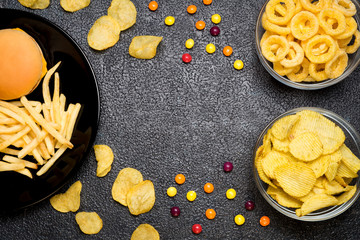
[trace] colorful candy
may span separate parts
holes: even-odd
[[[178,174],[177,176],[176,174],[175,181],[176,183],[181,185],[182,184],[185,182],[185,176],[182,174]]]
[[[203,0],[203,3],[206,5],[210,5],[212,2],[212,0]]]
[[[234,219],[235,223],[238,225],[243,225],[245,223],[245,219],[242,215],[238,214],[240,215],[236,215]]]
[[[214,14],[213,16],[212,14],[211,21],[215,24],[219,24],[221,21],[221,16],[218,14]]]
[[[242,61],[240,60],[236,60],[234,63],[234,68],[238,70],[241,70],[242,69],[244,65]]]
[[[245,203],[245,208],[250,211],[252,211],[255,207],[255,203],[252,201],[250,200]]]
[[[211,54],[215,52],[216,48],[214,44],[210,43],[211,44],[207,44],[206,49],[207,52]]]
[[[230,56],[233,52],[233,51],[232,47],[228,46],[225,46],[223,49],[223,54],[226,56]]]
[[[207,209],[205,213],[206,217],[209,219],[214,219],[216,215],[216,213],[214,209]]]
[[[187,200],[192,202],[193,201],[196,199],[196,195],[197,196],[195,191],[189,191],[187,194]]]
[[[175,206],[171,208],[171,212],[170,210],[172,216],[174,217],[178,217],[180,214],[180,208]]]
[[[206,25],[205,22],[200,20],[201,21],[197,21],[195,25],[195,27],[199,30],[203,30],[204,29]]]
[[[182,60],[184,63],[188,63],[192,61],[192,56],[190,54],[187,53],[183,54],[182,59]]]
[[[228,189],[226,192],[226,197],[229,199],[234,199],[236,195],[236,191],[233,189]]]
[[[155,1],[151,1],[148,6],[151,11],[156,11],[158,8],[158,3]]]
[[[194,44],[194,40],[192,39],[188,39],[185,43],[185,47],[189,49],[193,48]]]
[[[214,187],[213,184],[209,183],[206,183],[204,186],[204,191],[207,193],[212,193],[214,191]]]
[[[213,36],[218,36],[220,33],[220,28],[216,26],[213,26],[210,30],[210,34]]]
[[[165,24],[169,26],[173,25],[175,22],[175,18],[173,16],[169,16],[165,18]]]
[[[169,187],[167,190],[167,195],[170,197],[174,197],[177,193],[177,189],[174,187]]]
[[[192,226],[192,230],[194,234],[200,234],[202,230],[202,228],[200,224],[195,224]]]
[[[193,14],[196,13],[197,9],[198,8],[194,5],[189,5],[187,9],[187,11],[189,14]]]
[[[233,168],[233,164],[230,162],[225,162],[223,166],[224,171],[227,172],[231,172]]]
[[[270,223],[270,218],[266,216],[262,216],[260,219],[260,225],[266,227],[264,226],[268,226]]]

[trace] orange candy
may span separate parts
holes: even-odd
[[[263,226],[268,226],[270,223],[270,218],[266,216],[262,216],[260,219],[260,225]]]
[[[203,0],[203,3],[206,5],[210,5],[212,2],[212,0]]]
[[[177,176],[176,174],[175,181],[177,184],[183,184],[185,181],[185,176],[182,174],[178,174]]]
[[[206,217],[209,219],[214,219],[216,215],[216,213],[214,209],[207,209],[205,215],[206,213]]]
[[[203,30],[204,29],[206,24],[205,23],[204,21],[200,21],[196,22],[196,25],[195,25],[198,30]]]
[[[209,183],[206,183],[204,186],[204,191],[207,193],[212,193],[214,189],[214,188],[213,184]]]
[[[153,11],[157,10],[158,6],[158,3],[156,1],[152,1],[148,4],[150,5],[148,6],[151,11]]]
[[[194,5],[189,5],[187,9],[187,11],[189,14],[193,14],[196,13],[197,9],[198,8]]]
[[[233,51],[232,47],[228,46],[225,46],[223,49],[223,54],[226,56],[230,56],[233,52]]]

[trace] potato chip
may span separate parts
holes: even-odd
[[[255,158],[255,163],[254,163],[255,165],[259,176],[262,181],[275,188],[277,188],[272,182],[269,177],[265,174],[263,169],[262,166],[261,162],[262,160],[262,156],[261,156],[257,158]]]
[[[105,145],[94,145],[94,150],[97,163],[98,161],[97,170],[97,174],[95,174],[99,177],[103,177],[111,170],[111,166],[113,162],[114,158],[114,156],[112,150],[109,146]]]
[[[90,0],[60,0],[60,4],[62,8],[66,11],[70,12],[74,12],[84,8],[86,7],[90,4]]]
[[[118,23],[113,17],[109,16],[103,16],[98,19],[95,22],[88,33],[87,40],[90,47],[96,50],[103,50],[113,46],[118,42],[120,33],[120,27]]]
[[[345,191],[345,188],[336,181],[332,180],[334,181],[328,182],[330,181],[325,181],[324,183],[325,193],[329,195],[336,195],[341,193]]]
[[[355,186],[348,186],[348,191],[345,192],[340,195],[341,196],[336,197],[338,201],[337,205],[340,205],[350,200],[354,195],[357,189],[357,188],[356,184]]]
[[[278,167],[284,164],[289,163],[288,157],[280,152],[272,150],[263,158],[261,160],[262,168],[267,176],[272,179],[276,179],[275,178],[274,170]]]
[[[145,213],[151,210],[155,203],[155,192],[153,183],[149,180],[146,180],[136,185],[130,189],[127,195],[127,203],[130,213],[134,215],[138,215],[144,213]]]
[[[338,201],[335,197],[322,193],[324,194],[316,194],[305,201],[301,207],[301,208],[296,210],[296,215],[299,217],[303,216],[320,209],[327,207],[333,206],[337,204],[339,202]]]
[[[330,162],[327,170],[325,173],[326,178],[330,181],[334,180],[335,177],[337,173],[338,168],[340,164],[340,162],[342,158],[341,152],[338,149],[337,151],[329,155],[330,157]]]
[[[60,212],[66,213],[67,212],[75,212],[79,209],[80,205],[80,195],[82,187],[82,185],[80,181],[76,181],[65,193],[59,194],[58,194],[50,198],[50,203],[54,209]]]
[[[340,147],[340,151],[342,155],[342,161],[349,169],[355,173],[357,173],[360,169],[360,159],[356,157],[348,147],[344,144]]]
[[[350,169],[342,162],[341,162],[337,170],[337,176],[344,178],[342,177],[349,178],[357,178],[358,176],[358,174],[354,172]]]
[[[274,137],[280,140],[283,140],[288,137],[290,131],[293,126],[298,120],[301,117],[298,115],[290,115],[283,117],[276,121],[271,128],[271,132]]]
[[[282,141],[277,139],[278,138],[272,137],[271,140],[272,146],[273,144],[273,149],[279,151],[286,153],[289,152],[289,145],[290,141],[287,139],[286,139]]]
[[[33,9],[44,9],[48,7],[50,3],[50,0],[17,0],[24,6]]]
[[[120,27],[120,31],[123,31],[129,28],[135,24],[136,22],[137,11],[136,8],[133,3],[129,0],[112,0],[110,7],[108,9],[108,15],[116,19]]]
[[[272,198],[274,199],[281,205],[285,207],[292,208],[300,208],[302,204],[302,202],[294,198],[286,193],[280,188],[272,188],[267,190],[268,194],[270,191]]]
[[[112,196],[114,200],[125,206],[127,206],[127,195],[130,189],[143,181],[143,177],[141,173],[137,170],[132,168],[123,168],[119,173],[113,185],[112,190]]]
[[[138,226],[132,234],[131,239],[132,240],[159,240],[160,238],[158,231],[152,226],[148,224],[142,224]]]
[[[348,185],[343,178],[337,175],[336,175],[334,179],[336,181],[341,185],[344,187],[346,187]]]
[[[133,57],[141,59],[151,59],[156,56],[157,47],[161,41],[162,41],[163,37],[153,36],[137,36],[133,38],[131,43],[129,47],[129,54]]]
[[[290,153],[295,157],[303,161],[311,161],[319,157],[320,157],[323,152],[323,148],[322,143],[318,137],[314,134],[310,132],[306,132],[304,133],[299,135],[290,141],[289,148]]]
[[[299,162],[290,163],[284,164],[275,169],[275,176],[280,185],[286,193],[294,197],[300,197],[304,196],[310,192],[316,182],[316,178],[313,170],[304,163]]]
[[[76,219],[76,221],[79,226],[81,231],[86,234],[95,234],[99,233],[103,226],[103,222],[102,220],[96,212],[78,212],[75,217]]]
[[[325,156],[320,156],[320,157],[308,163],[308,164],[313,171],[314,171],[316,178],[318,178],[325,174],[325,173],[328,169],[331,159],[332,158],[328,155],[323,155]]]

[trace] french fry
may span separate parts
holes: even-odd
[[[4,118],[0,118],[0,125],[12,125],[19,124],[19,123],[16,119],[8,117]]]
[[[20,116],[18,114],[3,106],[0,107],[0,112],[1,112],[13,118],[14,119],[15,119],[22,124],[26,125],[25,124],[25,120]]]
[[[25,126],[20,124],[16,125],[13,126],[9,127],[8,127],[1,125],[0,126],[0,134],[12,134],[20,131],[25,128]]]
[[[52,157],[53,158],[49,159],[47,163],[41,167],[41,169],[35,174],[38,176],[40,176],[47,172],[50,168],[58,159],[66,150],[68,147],[66,145],[62,145],[56,152]]]
[[[25,164],[23,163],[12,163],[0,162],[0,172],[3,171],[13,171],[25,169]]]
[[[61,62],[60,60],[55,66],[48,70],[48,71],[45,76],[43,80],[42,89],[43,94],[44,102],[47,108],[50,109],[51,105],[51,99],[49,86],[49,82],[51,77],[54,73],[60,64]]]
[[[24,164],[26,168],[37,169],[38,167],[38,165],[32,162],[28,161],[26,161],[26,160],[11,156],[7,155],[5,155],[2,160],[7,162],[10,163],[24,163]]]
[[[60,89],[60,80],[58,72],[55,72],[54,86],[53,97],[52,106],[54,117],[55,123],[60,124],[61,119],[60,118],[60,98],[59,93]]]
[[[29,132],[31,131],[30,127],[26,126],[24,129],[17,133],[13,135],[8,139],[4,141],[1,143],[0,144],[0,150],[1,150],[8,147],[9,146],[21,138]]]
[[[9,148],[5,148],[1,150],[0,151],[0,152],[11,155],[17,156],[20,151],[15,149]]]
[[[18,158],[23,158],[31,152],[32,152],[33,156],[37,161],[40,164],[44,164],[44,160],[43,159],[36,147],[37,147],[42,140],[41,140],[42,138],[41,137],[39,142],[39,139],[35,138],[32,141],[27,135],[23,137],[23,138],[27,145],[21,150],[20,150],[18,154],[17,153]],[[44,133],[44,136],[48,135]]]
[[[32,179],[33,177],[31,173],[28,169],[24,168],[26,169],[16,170],[14,171],[17,172],[26,176]]]
[[[68,122],[68,125],[66,131],[66,139],[70,140],[72,136],[73,131],[77,118],[81,108],[81,104],[77,103],[74,108],[72,112],[71,113],[70,118]]]

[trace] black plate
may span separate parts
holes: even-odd
[[[31,205],[47,198],[61,188],[82,163],[92,146],[96,134],[99,117],[99,94],[96,80],[90,64],[79,47],[70,36],[57,26],[42,17],[23,11],[8,9],[0,9],[0,29],[9,28],[21,28],[33,37],[41,47],[49,68],[55,65],[59,61],[63,61],[58,70],[60,75],[61,91],[66,97],[67,103],[81,103],[82,107],[74,131],[71,141],[74,145],[74,148],[66,151],[60,159],[51,167],[47,173],[38,178],[33,171],[34,179],[30,179],[20,174],[12,172],[0,172],[0,211],[5,212],[20,209]],[[41,87],[39,87],[27,97],[31,100],[39,100],[43,101],[42,96]]]

